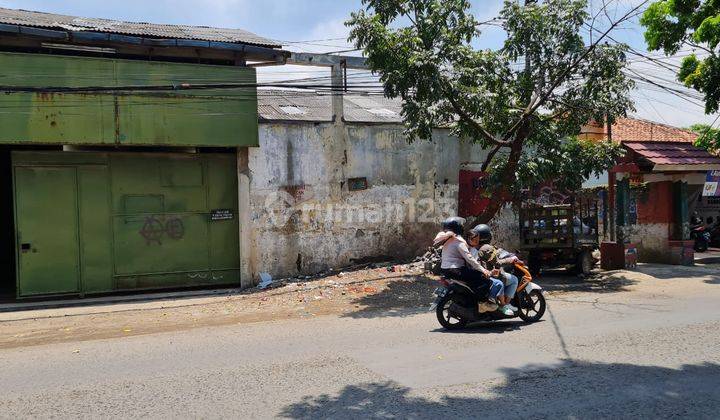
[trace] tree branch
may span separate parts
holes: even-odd
[[[609,28],[593,43],[587,48],[583,54],[570,64],[556,79],[545,92],[539,97],[537,101],[533,101],[519,119],[503,137],[503,141],[508,141],[522,124],[526,121],[528,117],[536,112],[540,107],[544,105],[553,92],[577,66],[587,58],[608,35],[612,31],[619,25],[634,16],[638,10],[651,0],[645,0],[629,11],[617,21],[612,22]]]
[[[700,49],[708,53],[713,55],[715,54],[713,50],[710,49],[697,44],[689,41],[687,40],[683,40],[682,42],[691,47],[695,48]]]
[[[448,99],[450,103],[455,111],[461,118],[467,122],[485,138],[489,142],[498,146],[507,146],[511,144],[511,142],[499,140],[495,136],[488,132],[485,128],[472,118],[472,116],[465,111],[455,98],[454,92],[450,91],[448,95]]]
[[[501,145],[497,145],[488,155],[486,159],[481,168],[481,172],[485,172],[487,170],[491,163],[494,157],[498,152],[502,146]]]

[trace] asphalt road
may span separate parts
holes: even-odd
[[[0,418],[134,418],[138,417],[187,418],[472,418],[719,418],[720,402],[720,274],[709,270],[692,272],[661,269],[646,275],[628,275],[612,287],[551,296],[545,321],[531,325],[513,321],[477,325],[458,333],[441,332],[432,314],[413,311],[311,318],[303,320],[223,326],[149,335],[0,350]]]

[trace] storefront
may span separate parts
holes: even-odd
[[[623,143],[628,152],[623,161],[612,170],[611,179],[615,179],[617,187],[617,214],[618,232],[626,243],[636,247],[640,261],[689,265],[694,261],[694,242],[691,237],[691,214],[698,209],[697,203],[703,189],[708,171],[720,169],[720,159],[686,141],[629,141]]]

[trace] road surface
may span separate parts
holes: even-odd
[[[462,332],[448,333],[439,329],[433,314],[417,311],[367,312],[263,323],[227,325],[109,339],[59,343],[0,350],[0,418],[171,418],[474,418],[665,418],[669,417],[718,418],[720,412],[720,272],[707,269],[642,268],[645,274],[623,274],[611,287],[551,295],[545,321],[531,325],[513,321],[476,325]]]

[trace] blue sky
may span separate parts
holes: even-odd
[[[347,44],[342,40],[348,33],[343,24],[351,12],[361,7],[361,0],[205,0],[201,1],[181,0],[127,0],[114,2],[94,0],[0,0],[0,7],[34,10],[89,17],[97,17],[132,21],[242,28],[268,38],[288,42],[332,39],[311,44],[288,44],[289,49],[317,52],[335,51],[345,49]],[[633,94],[636,100],[637,116],[659,122],[682,126],[701,121],[711,122],[715,117],[704,116],[703,109],[646,85]],[[326,70],[320,69],[286,67],[275,69],[262,69],[263,80],[274,80],[282,78],[316,76]],[[635,22],[631,22],[615,33],[615,37],[639,50],[645,50],[641,27]],[[502,0],[473,0],[473,11],[480,20],[495,16],[501,5]],[[481,48],[494,48],[502,44],[502,32],[490,28],[476,44]],[[641,0],[615,0],[613,12],[620,13]],[[637,70],[657,71],[637,62],[634,66]],[[674,75],[669,72],[659,76],[673,81]]]

